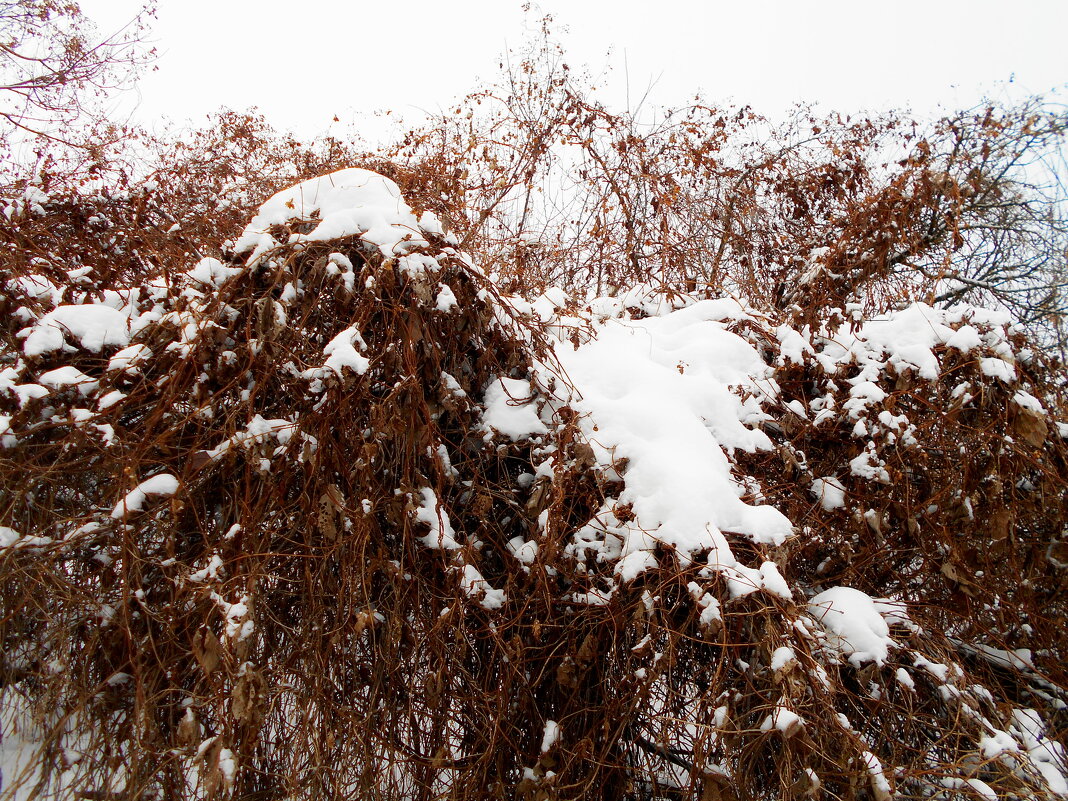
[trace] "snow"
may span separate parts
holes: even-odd
[[[328,275],[340,276],[347,291],[352,292],[355,285],[355,270],[351,260],[342,253],[335,252],[329,255],[326,270]]]
[[[422,236],[420,222],[402,198],[399,187],[391,180],[368,170],[351,168],[310,179],[275,194],[263,204],[236,242],[235,253],[247,255],[247,264],[254,267],[265,254],[282,244],[326,241],[357,235],[380,250],[384,256],[395,256],[428,244]],[[295,221],[314,221],[315,227],[308,233],[291,233],[283,243],[275,240],[269,230],[275,226],[282,226]],[[441,229],[432,218],[426,218],[428,232],[436,233]]]
[[[906,369],[915,369],[923,378],[934,380],[938,378],[940,370],[938,361],[932,350],[937,345],[945,345],[957,348],[965,352],[979,344],[968,332],[962,334],[948,324],[960,320],[962,314],[934,308],[924,303],[916,303],[903,310],[881,318],[868,321],[859,336],[871,349],[886,355],[889,363],[900,372]]]
[[[134,370],[136,365],[148,359],[153,354],[150,347],[142,343],[138,343],[123,348],[112,355],[108,363],[107,371],[130,372]]]
[[[790,362],[800,365],[804,365],[804,355],[815,353],[809,341],[793,328],[784,325],[776,329],[775,334],[780,344],[778,364],[783,365]]]
[[[852,387],[849,400],[844,404],[852,420],[858,421],[853,435],[860,437],[869,436],[869,426],[863,418],[867,409],[886,400],[886,393],[876,382],[885,377],[889,367],[899,374],[914,371],[923,379],[934,380],[940,378],[941,370],[937,348],[955,349],[964,355],[983,347],[994,350],[998,357],[983,357],[978,360],[980,370],[1007,383],[1016,381],[1013,352],[1007,340],[1010,319],[1007,314],[970,307],[937,309],[921,302],[862,322],[854,333],[813,334],[805,330],[799,333],[802,338],[810,337],[813,345],[819,346],[813,356],[830,375],[856,369],[857,373],[847,380]],[[865,459],[856,464],[854,475],[883,482],[889,477]],[[815,421],[817,425],[837,415],[823,407],[822,399],[815,399],[822,404]]]
[[[536,405],[532,402],[534,394],[530,381],[523,379],[516,379],[502,377],[493,381],[487,386],[484,396],[485,411],[483,415],[483,423],[489,437],[495,431],[515,441],[547,433],[548,429],[544,422],[539,418]]]
[[[207,257],[198,262],[193,269],[189,270],[186,274],[191,280],[199,284],[215,288],[219,287],[227,280],[244,272],[245,267],[229,267],[216,258]]]
[[[84,396],[96,390],[100,386],[98,382],[73,366],[67,365],[47,372],[41,375],[38,380],[40,384],[53,390],[61,390],[70,387],[76,387],[80,394]]]
[[[1068,755],[1061,744],[1047,736],[1045,727],[1038,713],[1031,709],[1015,709],[1013,713],[1014,729],[1026,749],[1032,763],[1046,781],[1053,792],[1059,795],[1068,795],[1068,777],[1065,772],[1065,767],[1068,763]]]
[[[432,488],[427,487],[420,490],[420,503],[412,509],[412,516],[415,521],[429,527],[429,533],[419,538],[420,543],[430,549],[444,551],[452,556],[453,562],[450,569],[458,572],[460,577],[460,587],[469,598],[476,600],[484,609],[492,611],[502,608],[508,600],[503,590],[493,588],[478,569],[473,565],[464,561],[460,543],[456,539],[449,515]]]
[[[488,610],[500,609],[506,602],[506,597],[504,591],[493,588],[477,568],[470,564],[462,564],[462,571],[461,586],[469,597],[479,598],[482,607]]]
[[[6,526],[0,526],[0,548],[6,548],[11,546],[18,542],[21,536],[16,530]]]
[[[437,310],[446,313],[457,307],[458,303],[457,299],[452,289],[447,284],[442,284],[435,300],[435,306]]]
[[[444,387],[455,397],[466,397],[466,393],[462,388],[458,381],[450,374],[442,370],[441,375],[441,380]]]
[[[692,581],[688,583],[687,588],[701,610],[699,620],[701,627],[707,627],[716,622],[722,622],[721,605],[718,599],[697,582]]]
[[[999,730],[995,730],[988,736],[981,737],[979,741],[979,747],[985,759],[992,759],[1004,753],[1014,753],[1020,751],[1020,745],[1009,733]]]
[[[46,212],[45,207],[51,200],[50,196],[37,186],[30,184],[25,187],[20,196],[12,199],[9,203],[5,205],[1,213],[9,220],[29,211],[38,216],[43,216]]]
[[[781,575],[776,564],[770,561],[764,561],[758,569],[749,568],[739,563],[729,564],[720,564],[719,569],[727,578],[728,588],[731,598],[737,598],[760,590],[764,590],[785,600],[792,600],[792,592],[785,580]]]
[[[174,475],[164,473],[156,475],[142,482],[135,488],[126,494],[122,500],[115,506],[111,514],[112,519],[121,519],[130,512],[142,511],[149,496],[170,496],[175,494],[179,487],[179,481]]]
[[[851,474],[855,476],[879,483],[890,484],[890,476],[885,467],[885,463],[877,454],[874,442],[869,442],[861,453],[849,462]]]
[[[248,595],[242,595],[238,602],[230,603],[213,591],[211,595],[222,612],[226,621],[224,632],[227,638],[240,642],[248,638],[254,631],[254,623],[249,617],[250,609],[249,605],[250,599]]]
[[[403,275],[415,281],[421,281],[427,277],[428,273],[435,274],[440,271],[440,265],[434,257],[421,253],[415,253],[397,258],[397,270]]]
[[[564,379],[574,390],[562,399],[581,415],[580,426],[600,465],[609,465],[626,458],[625,486],[617,501],[630,506],[635,519],[620,524],[607,505],[590,524],[576,534],[573,551],[601,547],[603,559],[617,559],[616,574],[627,582],[656,564],[653,553],[661,543],[694,560],[704,551],[711,569],[727,572],[736,593],[766,587],[782,594],[785,584],[768,570],[762,575],[739,569],[724,532],[734,533],[764,544],[779,545],[793,532],[791,522],[771,506],[748,504],[741,499],[728,456],[736,450],[752,452],[773,447],[767,436],[753,425],[766,418],[756,399],[772,391],[769,367],[752,346],[728,330],[724,321],[745,317],[745,310],[732,301],[710,300],[641,320],[608,319],[596,326],[596,336],[576,349],[564,341],[555,348]],[[748,390],[752,395],[744,400],[739,390]]]
[[[776,672],[780,671],[792,664],[796,663],[796,655],[793,649],[788,646],[781,646],[773,652],[770,664],[771,669]]]
[[[983,343],[982,339],[977,329],[970,325],[961,325],[945,342],[946,346],[957,349],[963,353],[967,353],[973,349],[981,347]]]
[[[812,480],[811,491],[819,501],[824,510],[831,511],[845,506],[845,487],[835,476],[826,476]]]
[[[553,720],[547,720],[544,727],[543,736],[540,751],[542,754],[548,751],[560,740],[560,728],[558,723]]]
[[[1046,414],[1046,410],[1041,402],[1031,394],[1019,389],[1014,395],[1012,401],[1022,408],[1030,410],[1040,414]]]
[[[236,778],[237,770],[237,761],[235,756],[231,750],[227,748],[223,748],[219,750],[217,766],[223,777],[226,788],[230,788],[233,784]]]
[[[124,347],[129,344],[129,318],[118,310],[102,304],[84,305],[62,305],[46,314],[30,329],[24,329],[27,333],[23,347],[26,356],[35,357],[63,349],[69,336],[85,349],[98,354],[105,347]]]
[[[124,399],[127,394],[117,390],[112,390],[100,397],[97,403],[97,408],[102,411],[107,409]]]
[[[984,375],[998,379],[1006,383],[1013,383],[1016,379],[1016,371],[1013,365],[1002,359],[994,357],[980,359],[980,369]]]
[[[61,297],[61,290],[45,276],[37,274],[32,274],[14,278],[4,283],[5,288],[12,293],[23,294],[32,299],[40,301],[50,301],[49,306],[56,305],[56,299]]]
[[[354,328],[347,328],[335,336],[324,348],[324,355],[328,357],[324,366],[340,376],[346,368],[359,375],[365,374],[370,365],[370,361],[356,350],[355,345],[366,348],[366,344],[363,340],[358,330]]]
[[[980,797],[987,801],[998,801],[999,797],[995,791],[987,784],[981,780],[976,778],[969,778],[964,780],[970,787],[978,793]]]
[[[297,432],[297,424],[284,418],[267,419],[256,413],[249,422],[245,430],[236,433],[205,453],[212,460],[219,460],[234,447],[247,449],[273,438],[279,443],[279,447],[286,445]]]
[[[892,789],[884,773],[884,769],[880,760],[871,752],[865,751],[862,755],[862,759],[871,779],[872,788],[876,801],[889,801],[893,796]]]
[[[456,550],[462,547],[456,540],[449,516],[444,508],[439,502],[436,494],[433,489],[427,487],[420,490],[421,503],[414,511],[414,519],[429,526],[430,530],[429,534],[421,538],[421,542],[427,547],[433,549]]]
[[[963,652],[980,656],[992,664],[1000,668],[1010,668],[1022,672],[1032,672],[1036,669],[1033,659],[1033,655],[1030,649],[1023,648],[1011,650],[1006,650],[979,643],[965,643],[953,639],[954,644]]]
[[[223,567],[223,562],[221,558],[218,554],[212,554],[207,565],[203,568],[194,572],[188,576],[187,580],[194,583],[199,583],[211,580],[215,580],[218,576],[220,571]]]
[[[866,408],[874,404],[880,403],[886,399],[887,393],[873,381],[860,380],[850,389],[850,399],[842,406],[849,414],[851,419],[857,420]]]
[[[807,606],[808,613],[822,624],[829,636],[829,643],[846,655],[851,663],[858,667],[867,661],[881,665],[886,661],[890,648],[896,646],[889,634],[889,626],[878,610],[875,600],[863,592],[849,587],[837,586],[826,590],[811,598]]]
[[[774,730],[781,732],[785,737],[790,737],[797,733],[804,725],[804,721],[797,713],[782,705],[778,705],[772,714],[768,715],[762,723],[759,729],[763,732]]]
[[[47,396],[49,393],[49,389],[38,384],[20,384],[18,385],[11,385],[8,387],[17,397],[20,408],[25,406],[30,401]]]
[[[924,670],[938,682],[945,685],[949,678],[950,669],[949,665],[933,662],[918,654],[914,654],[914,666]]]
[[[910,690],[915,691],[916,687],[915,682],[911,676],[905,668],[898,668],[895,673],[895,678],[898,683]]]
[[[539,547],[537,542],[532,540],[525,540],[520,535],[509,540],[507,544],[509,551],[518,561],[524,565],[529,565],[533,564],[537,556]]]

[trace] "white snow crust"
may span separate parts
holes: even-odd
[[[104,304],[96,303],[80,305],[62,305],[46,314],[30,329],[24,329],[27,333],[22,349],[26,356],[33,357],[63,349],[66,345],[68,336],[85,349],[97,353],[108,346],[123,347],[129,344],[129,318],[121,312]]]
[[[151,496],[172,496],[178,491],[179,481],[173,474],[158,474],[142,482],[135,488],[126,494],[114,508],[110,516],[115,519],[120,519],[130,512],[142,511],[147,500]]]
[[[896,645],[889,635],[889,625],[877,607],[875,599],[863,592],[849,587],[839,586],[824,591],[811,598],[808,604],[808,613],[822,624],[829,636],[830,643],[846,655],[851,663],[858,667],[867,661],[881,665],[886,661],[890,649]]]
[[[483,420],[489,437],[495,431],[515,441],[549,432],[548,428],[538,415],[536,407],[532,401],[535,397],[530,382],[524,379],[516,379],[501,377],[491,382],[485,390],[484,399],[485,409]]]
[[[272,227],[299,221],[315,221],[315,227],[308,233],[292,232],[285,243],[326,241],[357,235],[380,250],[385,256],[396,256],[428,244],[421,232],[438,233],[441,227],[433,215],[423,214],[423,225],[404,200],[396,183],[374,172],[357,168],[350,168],[307,180],[274,195],[263,204],[236,242],[235,251],[239,254],[248,253],[247,263],[254,266],[262,256],[282,244],[269,233]]]
[[[813,479],[811,490],[819,501],[824,510],[829,511],[845,506],[845,487],[834,475]]]
[[[623,523],[607,508],[576,537],[575,550],[599,549],[601,559],[618,560],[616,571],[623,581],[631,580],[656,563],[652,551],[664,544],[695,560],[703,552],[710,568],[726,573],[740,593],[770,587],[782,592],[779,574],[742,569],[732,553],[724,532],[732,532],[765,544],[779,545],[793,532],[791,522],[773,507],[746,503],[731,470],[730,454],[739,449],[748,452],[771,448],[771,441],[754,424],[766,419],[756,398],[771,390],[770,368],[751,345],[727,330],[726,321],[746,316],[745,310],[732,301],[708,300],[656,317],[638,320],[608,319],[596,328],[594,338],[574,350],[564,342],[557,344],[557,355],[575,391],[570,405],[583,415],[581,425],[601,465],[626,460],[625,488],[618,501],[631,506],[635,519]],[[754,394],[744,399],[744,389]]]
[[[324,355],[328,357],[323,366],[341,376],[346,368],[359,375],[364,374],[370,366],[369,360],[356,349],[356,344],[366,349],[366,344],[363,340],[358,330],[354,328],[347,328],[335,336],[324,348]]]

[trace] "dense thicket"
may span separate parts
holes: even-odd
[[[1063,352],[1064,225],[1053,163],[1065,131],[1064,111],[1037,102],[965,113],[924,127],[894,119],[817,119],[806,111],[778,127],[750,112],[697,106],[646,117],[601,108],[544,41],[503,78],[381,154],[330,140],[301,144],[253,117],[223,112],[201,131],[95,151],[92,171],[54,150],[6,185],[0,225],[0,641],[6,791],[90,798],[698,798],[1051,798],[1066,792],[1068,419]],[[719,549],[661,540],[637,487],[644,453],[614,442],[571,355],[617,327],[657,341],[659,319],[698,338],[712,332],[750,372],[721,380],[731,423],[753,433],[749,445],[715,444],[746,508],[775,507],[793,525],[789,537],[723,525]],[[269,195],[302,179],[356,165],[377,171],[337,173],[328,185],[358,182],[359,215],[319,203],[315,181],[255,212]],[[875,639],[862,643],[827,619],[826,610],[861,609]],[[667,367],[684,377],[708,367],[679,359]]]

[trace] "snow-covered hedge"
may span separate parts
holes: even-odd
[[[354,168],[302,183],[267,200],[224,258],[203,258],[136,285],[96,286],[23,270],[3,282],[4,301],[13,311],[0,372],[1,578],[3,585],[4,788],[141,797],[623,798],[1048,797],[1068,794],[1063,733],[1065,690],[1066,440],[1063,368],[1046,362],[1004,316],[974,308],[938,309],[920,304],[870,320],[857,308],[829,310],[819,331],[737,301],[638,287],[612,298],[573,298],[555,289],[533,298],[504,295],[431,214],[413,212],[390,179]]]

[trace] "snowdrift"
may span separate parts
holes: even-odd
[[[1065,746],[1066,414],[1063,371],[1029,347],[1007,318],[980,309],[915,306],[874,320],[854,308],[828,310],[822,329],[796,328],[740,302],[638,287],[618,298],[574,299],[555,289],[533,300],[504,295],[431,214],[411,209],[392,180],[355,168],[301,183],[269,199],[221,259],[207,258],[139,286],[61,286],[43,274],[13,274],[2,288],[12,316],[0,379],[4,792],[96,798],[893,798],[1051,798],[1068,794]]]

